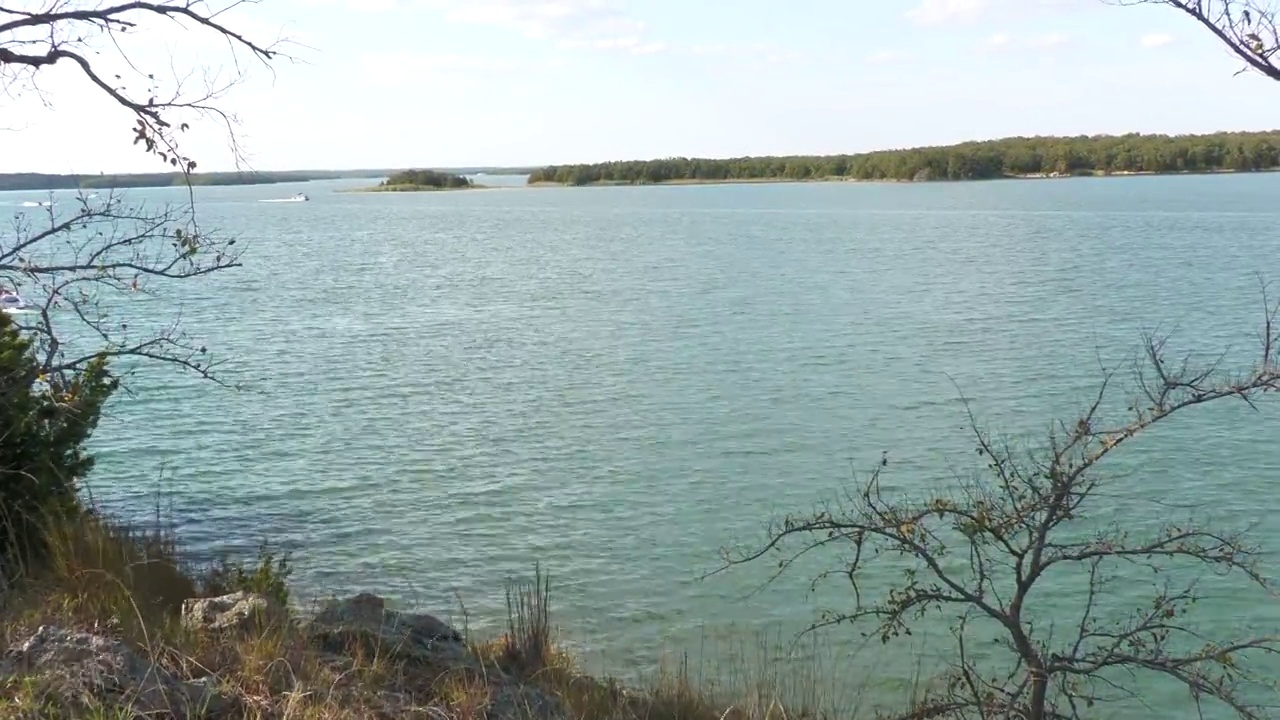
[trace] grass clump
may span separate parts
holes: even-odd
[[[510,581],[506,590],[508,614],[505,632],[496,640],[475,645],[476,652],[499,669],[552,694],[564,703],[569,718],[615,720],[826,720],[855,717],[853,698],[838,699],[827,689],[840,686],[840,678],[823,676],[822,672],[793,672],[780,665],[782,641],[763,641],[756,662],[749,661],[744,651],[710,669],[709,676],[727,675],[731,680],[719,685],[701,680],[702,673],[694,674],[687,654],[674,666],[665,664],[646,683],[629,685],[612,678],[597,678],[581,671],[570,654],[557,643],[550,612],[551,577],[536,565],[531,581]]]
[[[259,544],[255,561],[249,564],[231,560],[225,556],[219,558],[204,574],[204,595],[216,596],[242,591],[266,596],[282,606],[287,606],[291,598],[287,581],[293,573],[292,558],[288,552],[279,552],[273,549],[268,541],[264,540]]]

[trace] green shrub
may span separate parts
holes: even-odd
[[[203,594],[207,596],[217,596],[241,591],[259,594],[273,599],[286,606],[290,599],[288,580],[293,571],[290,554],[286,552],[276,553],[266,541],[259,544],[256,562],[249,564],[223,557],[214,564],[203,579]]]
[[[17,564],[42,560],[48,545],[44,530],[51,522],[82,512],[77,493],[77,483],[93,467],[93,458],[84,451],[84,445],[96,427],[104,404],[118,385],[108,372],[105,358],[100,357],[75,374],[43,374],[30,342],[6,313],[0,313],[0,569],[5,577],[15,577]]]

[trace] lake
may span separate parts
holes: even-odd
[[[541,564],[552,573],[555,620],[589,665],[626,675],[651,671],[663,653],[713,656],[713,648],[773,627],[789,637],[823,608],[849,604],[847,585],[808,593],[809,576],[840,559],[816,556],[762,590],[771,562],[700,579],[718,566],[720,546],[758,540],[771,514],[805,511],[889,455],[888,489],[906,493],[949,484],[979,467],[960,392],[985,426],[1031,439],[1045,438],[1051,419],[1072,419],[1098,388],[1101,369],[1130,363],[1146,328],[1175,329],[1170,351],[1230,351],[1228,360],[1244,363],[1262,318],[1257,272],[1280,281],[1280,174],[918,184],[808,184],[502,189],[460,192],[367,194],[333,192],[369,181],[196,189],[202,223],[243,236],[246,267],[181,287],[166,301],[137,310],[170,318],[181,302],[184,321],[251,391],[223,391],[168,372],[151,374],[115,402],[93,441],[100,460],[90,485],[96,499],[119,511],[146,516],[159,493],[197,552],[252,548],[261,536],[294,550],[299,586],[310,596],[371,591],[461,622],[460,599],[472,630],[493,631],[504,617],[503,581]],[[1254,537],[1267,548],[1280,548],[1280,494],[1270,485],[1280,468],[1280,406],[1265,402],[1257,414],[1238,401],[1194,410],[1119,454],[1100,514],[1141,528],[1194,510],[1227,527],[1258,521]],[[867,646],[847,628],[834,641],[845,658],[837,674],[866,683],[870,699],[899,699],[918,661],[907,648]],[[1202,621],[1207,632],[1277,626],[1277,605],[1213,585]],[[914,642],[927,653],[947,653],[946,619],[929,617]],[[1151,582],[1143,575],[1111,600],[1141,604]],[[181,200],[180,190],[128,190],[129,197]],[[303,190],[309,203],[258,203]],[[3,193],[0,203],[14,206],[41,193]],[[1175,695],[1164,709],[1185,712],[1186,695]]]

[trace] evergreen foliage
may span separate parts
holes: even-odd
[[[29,339],[23,337],[7,313],[0,313],[0,568],[9,568],[11,563],[32,560],[43,551],[46,522],[81,512],[76,483],[92,469],[93,459],[83,448],[99,421],[103,405],[117,387],[117,380],[108,373],[105,358],[98,358],[73,375],[43,376]]]

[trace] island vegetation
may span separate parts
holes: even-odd
[[[724,159],[678,158],[551,166],[534,171],[527,180],[531,184],[555,183],[564,185],[843,180],[886,181],[970,180],[1072,176],[1228,172],[1272,170],[1280,166],[1280,131],[1228,132],[1199,135],[1130,134],[1065,137],[1015,137],[943,146],[888,150],[848,155],[765,157],[744,157]]]
[[[466,189],[477,187],[470,179],[463,175],[428,169],[413,169],[393,173],[370,191],[379,192],[411,192]]]

